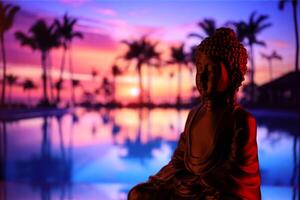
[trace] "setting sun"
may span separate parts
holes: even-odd
[[[129,91],[130,95],[133,96],[137,96],[141,93],[140,92],[139,88],[133,87],[135,88],[130,88]]]

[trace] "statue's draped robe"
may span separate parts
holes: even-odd
[[[203,158],[191,156],[191,148],[194,148],[191,144],[191,125],[196,114],[201,108],[201,104],[193,109],[189,114],[186,122],[184,131],[180,136],[177,147],[172,156],[171,161],[156,174],[150,177],[148,181],[140,184],[131,189],[128,195],[129,200],[146,200],[151,199],[156,200],[165,199],[195,199],[199,200],[204,199],[220,199],[228,200],[234,199],[261,200],[260,183],[260,175],[257,151],[256,132],[256,121],[253,116],[238,105],[228,106],[218,126],[214,143],[209,151],[210,155]]]

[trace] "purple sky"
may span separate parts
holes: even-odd
[[[187,46],[199,43],[197,39],[187,37],[188,33],[195,32],[202,33],[200,29],[196,24],[205,18],[211,18],[216,20],[218,27],[229,21],[247,20],[253,11],[257,11],[257,14],[265,14],[270,16],[269,21],[273,25],[258,35],[258,40],[263,40],[267,43],[267,47],[255,46],[255,54],[257,70],[255,79],[259,85],[269,80],[267,61],[261,59],[260,52],[270,54],[274,49],[283,57],[283,61],[273,61],[273,73],[275,77],[294,69],[294,27],[292,15],[292,8],[290,1],[282,12],[278,8],[278,1],[273,0],[263,1],[253,0],[249,1],[235,0],[187,1],[181,0],[141,1],[135,0],[125,1],[59,0],[15,0],[9,1],[20,6],[22,11],[17,15],[14,27],[6,35],[6,44],[8,51],[9,73],[19,73],[20,66],[28,71],[20,74],[40,78],[40,56],[38,52],[33,52],[25,47],[20,47],[19,43],[14,39],[13,33],[18,30],[25,32],[39,18],[47,19],[49,23],[55,18],[60,17],[66,12],[72,16],[78,18],[76,29],[84,32],[85,40],[75,40],[73,46],[73,62],[78,78],[87,79],[92,67],[104,74],[109,70],[114,58],[120,54],[125,47],[119,43],[124,39],[132,39],[147,34],[150,38],[161,42],[160,50],[168,56],[167,47],[184,41]],[[52,52],[52,64],[54,69],[58,69],[61,57],[61,48]],[[187,73],[185,78],[190,78]]]

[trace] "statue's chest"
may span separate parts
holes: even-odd
[[[204,157],[210,153],[213,149],[216,131],[216,120],[213,114],[211,113],[205,113],[203,116],[197,117],[194,120],[191,126],[190,133],[190,139],[191,150],[192,156],[197,157]]]

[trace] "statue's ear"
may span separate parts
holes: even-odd
[[[220,79],[218,83],[218,87],[219,91],[223,91],[227,90],[228,87],[230,83],[230,80],[228,72],[226,65],[222,62],[219,63],[220,69]]]

